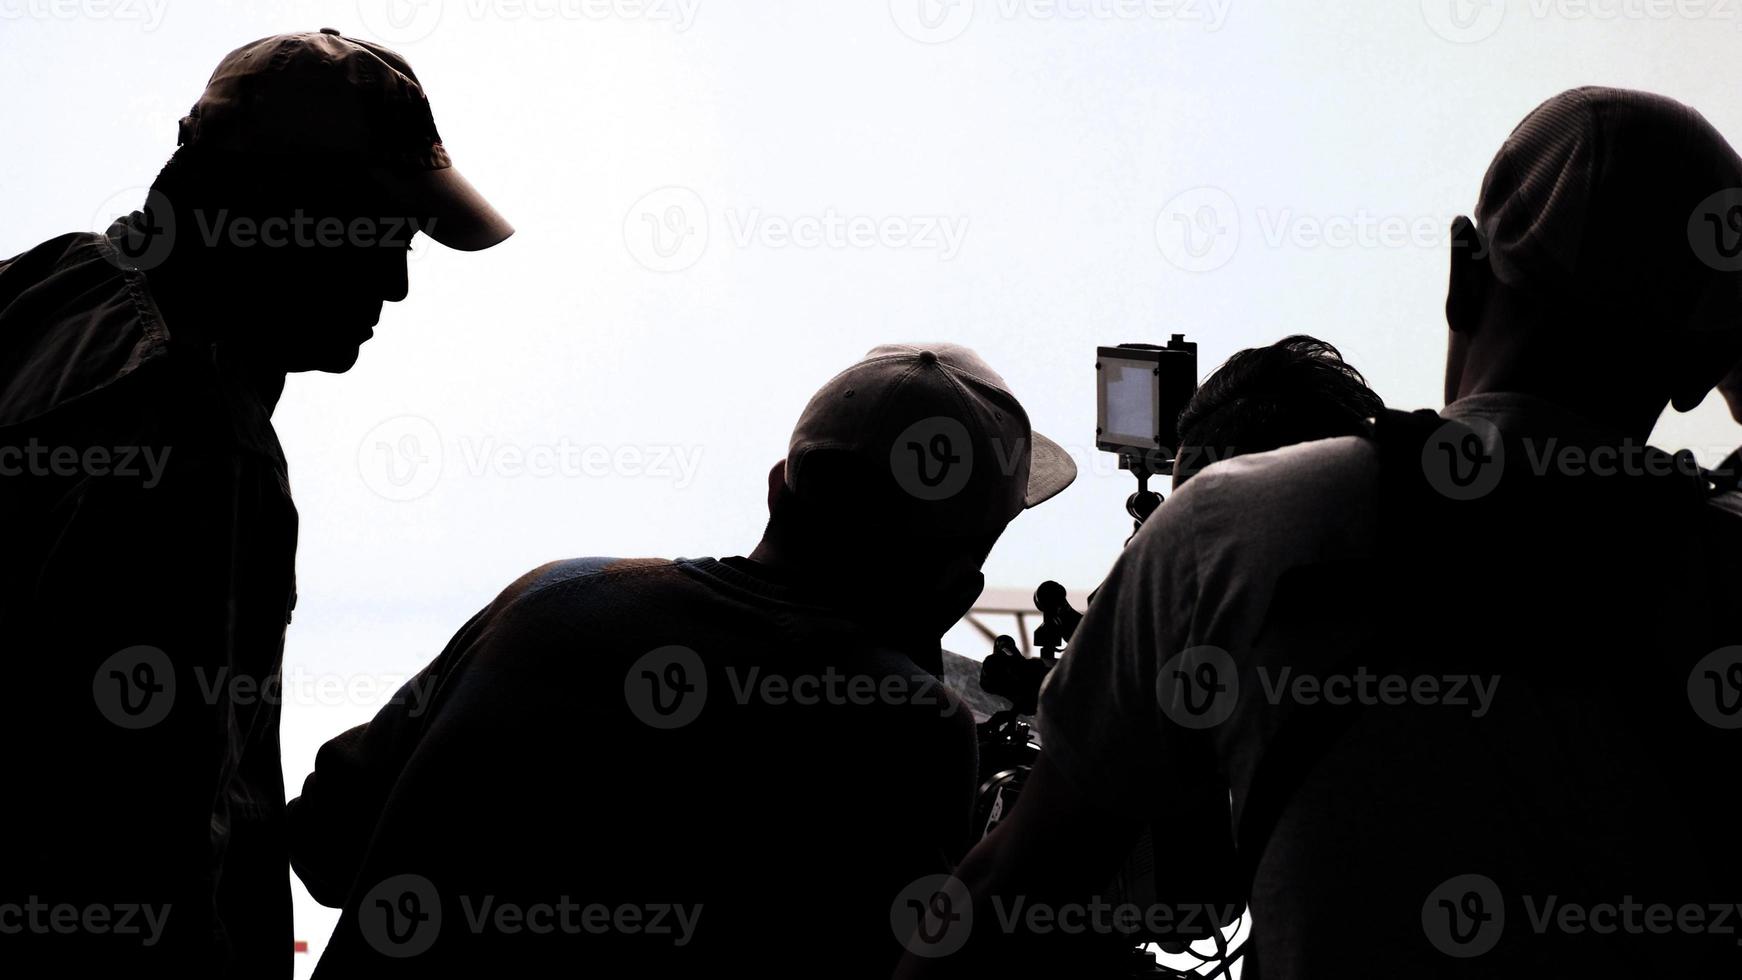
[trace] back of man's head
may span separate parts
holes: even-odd
[[[1308,335],[1293,335],[1269,346],[1239,351],[1204,382],[1181,413],[1178,425],[1180,442],[1173,480],[1176,487],[1214,462],[1242,454],[1264,452],[1299,443],[1364,432],[1365,422],[1384,409],[1381,399],[1333,345]]]
[[[1662,402],[1672,399],[1684,410],[1700,400],[1742,350],[1742,157],[1698,112],[1672,99],[1637,91],[1590,87],[1563,92],[1534,109],[1507,138],[1485,176],[1473,226],[1462,218],[1454,226],[1453,275],[1447,310],[1454,333],[1447,398],[1500,386],[1580,397],[1581,386],[1608,385],[1624,377]]]

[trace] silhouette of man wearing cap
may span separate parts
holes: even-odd
[[[1563,93],[1534,110],[1507,139],[1485,177],[1475,219],[1454,224],[1445,409],[1439,413],[1382,413],[1371,431],[1219,462],[1195,474],[1142,528],[1101,588],[1040,700],[1043,755],[1013,811],[957,870],[977,920],[1016,897],[1055,908],[1101,892],[1144,822],[1167,821],[1173,834],[1155,842],[1157,858],[1229,846],[1252,914],[1246,974],[1277,978],[1735,975],[1742,952],[1730,931],[1701,925],[1729,912],[1740,873],[1732,836],[1739,623],[1739,523],[1687,462],[1644,444],[1665,406],[1696,406],[1742,352],[1742,277],[1713,253],[1703,214],[1742,186],[1742,159],[1696,111],[1642,92],[1588,87]],[[1046,937],[977,928],[960,951],[904,959],[899,977],[1026,975]]]
[[[1011,518],[1063,489],[1076,474],[1068,454],[1031,430],[1025,410],[988,365],[966,348],[940,344],[880,346],[814,394],[768,480],[768,529],[750,556],[675,560],[588,558],[547,564],[514,582],[372,721],[325,744],[290,813],[293,865],[315,899],[345,911],[317,970],[318,978],[540,973],[546,962],[578,975],[885,977],[901,949],[889,924],[901,892],[914,899],[967,848],[975,779],[974,718],[942,681],[939,640],[979,596],[981,564]]]
[[[271,417],[288,372],[348,370],[387,303],[407,294],[406,250],[417,231],[458,249],[485,249],[512,231],[451,166],[417,77],[397,53],[329,31],[264,38],[227,55],[181,126],[180,145],[138,210],[101,234],[67,234],[0,263],[0,504],[8,541],[0,557],[0,635],[9,654],[9,708],[0,714],[0,740],[14,749],[0,824],[0,905],[34,911],[42,926],[7,930],[0,958],[8,975],[289,977],[292,952],[278,718],[282,641],[294,602],[296,515]]]

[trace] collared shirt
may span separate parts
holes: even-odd
[[[1688,851],[1719,846],[1697,816],[1712,799],[1681,800],[1690,816],[1675,847],[1640,835],[1693,782],[1694,752],[1670,766],[1660,739],[1719,736],[1687,711],[1688,647],[1680,630],[1706,637],[1708,617],[1733,636],[1738,521],[1717,507],[1702,507],[1691,536],[1662,530],[1675,522],[1622,496],[1614,507],[1577,503],[1592,484],[1576,474],[1552,496],[1517,505],[1503,532],[1475,530],[1454,554],[1416,557],[1444,568],[1418,578],[1386,559],[1378,450],[1371,440],[1347,436],[1224,461],[1198,474],[1157,511],[1121,556],[1041,694],[1041,725],[1046,753],[1092,801],[1171,829],[1156,845],[1159,878],[1166,880],[1169,860],[1230,836],[1266,755],[1300,705],[1340,698],[1367,705],[1340,741],[1316,761],[1269,838],[1254,883],[1247,977],[1442,976],[1463,963],[1436,946],[1425,916],[1436,888],[1468,872],[1503,882],[1509,937],[1484,964],[1603,962],[1614,951],[1600,941],[1528,943],[1527,909],[1539,909],[1552,885],[1595,901],[1609,884],[1650,886],[1696,867]],[[1623,442],[1549,403],[1521,395],[1493,394],[1459,400],[1441,414],[1464,422],[1487,421],[1509,440],[1507,468],[1564,468]],[[1227,821],[1183,825],[1167,821],[1205,798],[1233,801]],[[1591,881],[1568,882],[1569,867],[1601,865]],[[1191,687],[1198,676],[1218,679],[1215,691]]]
[[[97,911],[122,927],[0,936],[0,961],[93,975],[289,977],[292,953],[276,685],[291,607],[297,518],[269,408],[215,348],[180,339],[161,316],[145,276],[118,260],[105,236],[74,233],[0,263],[0,514],[7,542],[0,554],[0,633],[9,666],[7,710],[0,712],[0,743],[14,747],[1,825],[0,898]]]

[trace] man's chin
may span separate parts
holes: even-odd
[[[293,354],[286,369],[288,373],[298,373],[315,372],[341,374],[347,372],[354,367],[360,355],[360,344],[314,351],[303,351]]]

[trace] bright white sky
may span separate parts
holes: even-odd
[[[277,414],[302,515],[301,600],[287,650],[286,771],[294,794],[321,740],[370,716],[380,684],[420,668],[466,618],[520,572],[549,559],[586,554],[689,556],[747,552],[762,528],[765,474],[811,390],[877,342],[944,338],[974,346],[1006,377],[1040,428],[1079,454],[1079,484],[1014,524],[987,567],[990,583],[1027,589],[1045,577],[1088,588],[1107,570],[1129,528],[1122,505],[1132,483],[1092,450],[1094,346],[1185,333],[1200,343],[1205,374],[1233,351],[1303,331],[1334,341],[1394,406],[1440,406],[1445,223],[1471,208],[1487,161],[1516,121],[1549,94],[1589,82],[1650,89],[1688,101],[1734,138],[1742,135],[1734,65],[1742,21],[1738,0],[1371,0],[1306,4],[1271,0],[618,0],[262,0],[0,0],[0,124],[0,255],[131,208],[174,145],[176,124],[223,53],[260,35],[330,26],[398,48],[422,77],[454,160],[520,229],[507,244],[479,255],[420,248],[409,299],[393,308],[350,375],[294,377]],[[1740,440],[1715,396],[1693,414],[1666,418],[1656,440],[1714,461]],[[319,951],[332,920],[300,897],[298,934]],[[841,222],[841,238],[803,245],[807,229]],[[1224,233],[1185,241],[1179,217]],[[870,219],[870,239],[845,235],[851,219]]]

